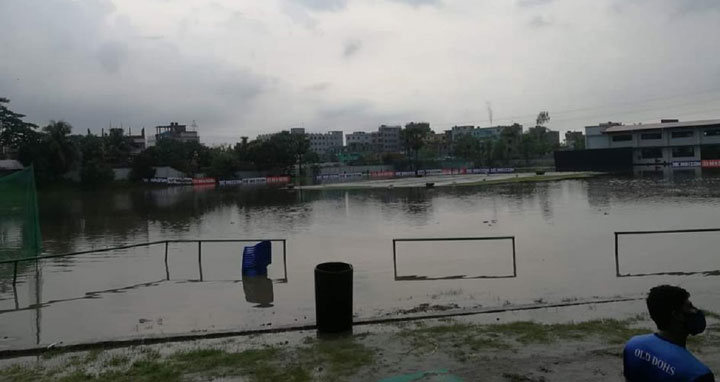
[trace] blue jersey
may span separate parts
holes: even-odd
[[[714,382],[714,377],[710,369],[693,356],[687,349],[663,338],[656,334],[648,334],[632,337],[625,346],[623,355],[624,361],[624,374],[627,381],[635,382],[653,381],[651,382],[683,381]]]

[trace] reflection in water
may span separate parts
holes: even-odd
[[[246,301],[250,303],[259,304],[254,307],[263,308],[272,307],[274,299],[273,292],[273,282],[265,273],[260,275],[245,275],[242,280],[243,288],[245,295]]]
[[[40,192],[39,203],[46,255],[156,240],[202,238],[288,238],[288,264],[276,262],[270,276],[242,277],[244,298],[237,292],[239,251],[232,248],[217,256],[219,246],[203,246],[202,264],[205,282],[198,282],[199,263],[196,244],[172,246],[169,270],[163,262],[163,250],[133,251],[46,260],[38,271],[29,262],[21,265],[18,290],[12,288],[12,266],[0,267],[0,310],[12,310],[18,294],[20,311],[0,315],[0,331],[14,333],[18,345],[36,343],[42,331],[41,343],[166,333],[246,325],[251,328],[272,319],[274,326],[312,322],[312,272],[315,264],[330,260],[344,260],[357,267],[357,307],[362,318],[425,301],[434,294],[459,305],[500,306],[505,303],[529,303],[539,298],[554,299],[623,295],[643,292],[657,282],[686,282],[709,295],[710,272],[695,276],[676,273],[636,279],[616,278],[614,266],[612,232],[622,230],[666,229],[720,226],[720,175],[702,171],[702,178],[685,173],[659,177],[610,176],[583,180],[427,189],[316,190],[310,191],[239,187],[210,189],[146,187],[92,191],[57,189]],[[408,256],[406,275],[393,279],[391,238],[404,237],[512,236],[518,238],[518,277],[481,279],[490,268],[470,268],[456,263],[424,271],[449,260]],[[165,326],[148,332],[134,332],[138,318],[164,318]],[[628,255],[627,271],[654,271]],[[688,269],[712,269],[716,262],[708,255]],[[479,275],[477,280],[454,280],[457,274]],[[669,266],[658,270],[688,271],[672,261]],[[695,252],[706,255],[710,250],[699,243]],[[287,267],[292,268],[293,282],[287,285]],[[27,323],[36,320],[36,328],[28,332]],[[437,275],[445,281],[422,282]],[[149,283],[164,277],[169,281]]]

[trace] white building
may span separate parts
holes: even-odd
[[[586,149],[600,149],[633,148],[633,163],[637,165],[680,162],[696,162],[702,159],[720,159],[707,157],[702,155],[703,148],[707,148],[709,153],[711,145],[716,149],[720,143],[720,119],[682,122],[672,119],[653,124],[623,125],[616,123],[609,123],[586,127]]]

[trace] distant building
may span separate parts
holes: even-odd
[[[398,152],[402,150],[401,134],[402,126],[391,126],[381,125],[378,129],[379,144],[382,152]]]
[[[426,147],[431,151],[438,157],[443,157],[449,155],[451,151],[452,135],[452,130],[448,130],[442,133],[431,133],[426,139]]]
[[[475,129],[475,126],[470,125],[467,125],[463,126],[453,126],[451,129],[451,136],[453,141],[457,140],[458,139],[463,136],[469,135],[473,135],[472,134]]]
[[[354,132],[350,134],[346,134],[346,147],[350,150],[356,152],[367,152],[376,151],[372,143],[373,139],[372,135],[377,133]]]
[[[156,126],[155,142],[164,139],[169,139],[184,142],[199,142],[199,137],[197,131],[188,131],[186,125],[179,125],[178,122],[172,122],[166,126]]]
[[[682,162],[697,164],[702,160],[714,161],[720,159],[720,119],[681,122],[676,119],[664,119],[661,123],[628,125],[622,125],[618,123],[609,123],[586,127],[586,149],[632,149],[633,155],[632,160],[633,164],[639,165]],[[711,162],[714,167],[716,162]]]
[[[310,142],[310,150],[320,155],[337,152],[343,147],[343,131],[331,131],[327,133],[304,133],[307,135]]]
[[[504,127],[500,126],[490,127],[483,128],[479,127],[473,130],[471,133],[472,136],[479,139],[495,139],[500,137]]]
[[[145,150],[147,145],[146,141],[145,132],[144,128],[141,129],[141,135],[132,135],[132,130],[129,128],[126,136],[125,131],[123,128],[110,128],[109,131],[110,134],[116,134],[125,138],[130,147],[130,155],[136,155]]]
[[[376,132],[355,132],[346,135],[346,144],[348,148],[358,151],[387,152],[400,152],[402,149],[401,134],[402,126],[391,126],[381,125]]]

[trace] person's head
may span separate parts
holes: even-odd
[[[695,308],[689,298],[690,294],[684,289],[676,286],[666,285],[660,285],[651,289],[646,300],[649,313],[652,319],[660,330],[686,336],[689,334],[693,335],[701,333],[705,328],[705,320],[702,311]]]

